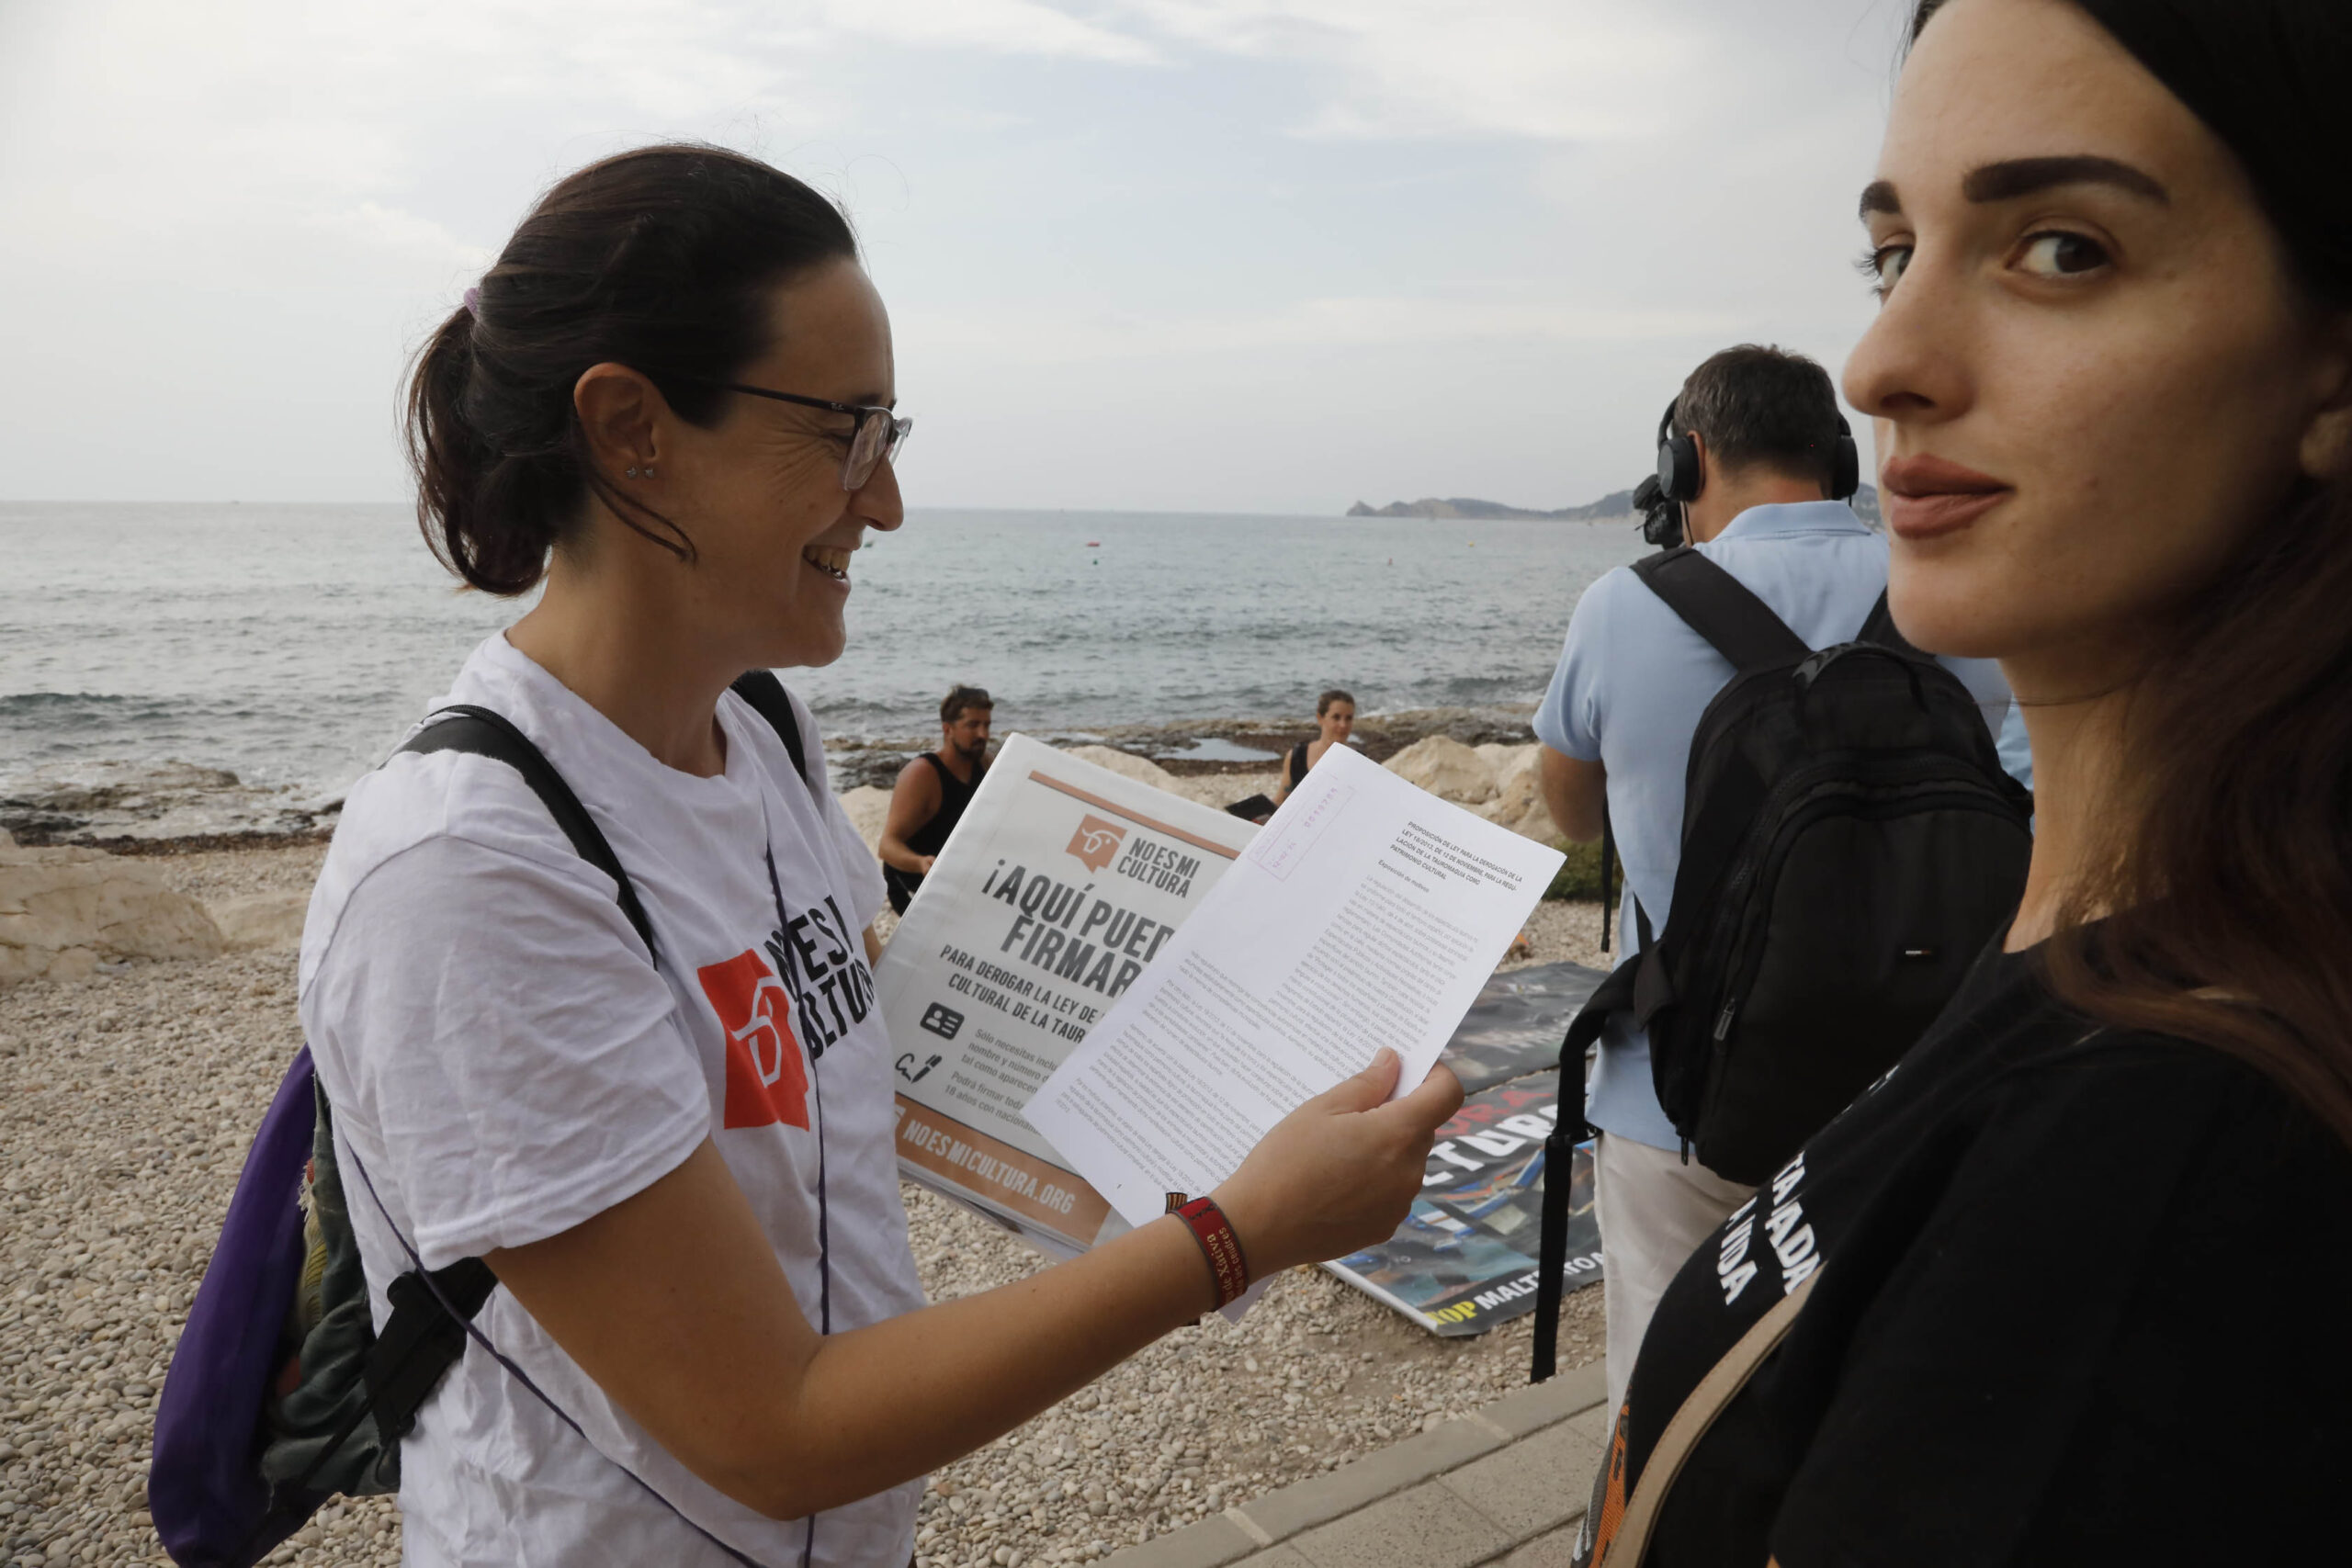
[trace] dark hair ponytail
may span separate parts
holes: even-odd
[[[2352,1145],[2352,475],[2305,483],[2181,609],[2132,697],[2122,772],[2130,795],[2099,866],[2050,945],[2050,974],[2058,997],[2098,1021],[2190,1039],[2245,1059],[2278,1080]],[[2352,9],[2341,0],[2074,0],[2230,148],[2247,175],[2301,286],[2322,309],[2352,309],[2352,183],[2326,175],[2330,155],[2352,142]],[[1927,0],[1914,11],[1914,39],[1941,2]]]
[[[649,377],[681,417],[699,424],[717,419],[723,383],[768,348],[767,297],[775,285],[831,260],[856,258],[855,238],[841,210],[808,186],[754,159],[709,146],[662,145],[622,153],[571,174],[543,196],[461,309],[442,323],[416,357],[406,397],[405,441],[417,484],[419,524],[438,558],[473,587],[505,596],[527,592],[543,575],[548,552],[579,523],[593,493],[625,524],[685,560],[694,545],[678,525],[633,498],[592,463],[571,400],[578,377],[597,363],[624,363]]]

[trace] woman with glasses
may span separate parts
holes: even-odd
[[[2343,1490],[2352,1443],[2352,11],[2339,0],[1923,0],[1875,173],[1859,199],[1878,316],[1844,370],[1847,399],[1874,421],[1896,623],[1924,650],[1998,660],[2027,718],[2037,779],[2037,833],[2021,908],[1931,1032],[1693,1255],[1658,1306],[1632,1377],[1593,1522],[1609,1566],[2288,1562],[2344,1560]]]
[[[910,1560],[922,1474],[1012,1428],[1247,1281],[1385,1237],[1416,1194],[1433,1131],[1461,1098],[1443,1071],[1392,1104],[1393,1056],[1286,1119],[1191,1221],[1170,1216],[1010,1287],[926,1308],[897,1186],[890,1043],[872,1006],[870,922],[883,901],[879,875],[831,793],[806,707],[774,724],[729,688],[745,671],[827,663],[842,654],[851,567],[865,534],[902,525],[895,458],[904,446],[888,321],[840,212],[807,186],[755,161],[704,147],[654,147],[605,161],[557,184],[420,355],[407,409],[423,525],[446,562],[477,590],[539,601],[465,662],[447,700],[492,712],[527,736],[580,799],[628,881],[596,870],[514,765],[454,749],[401,752],[352,790],[313,899],[303,953],[301,1010],[328,1101],[371,1302],[405,1270],[481,1257],[499,1284],[475,1322],[507,1364],[475,1345],[431,1393],[402,1451],[405,1562],[431,1565],[583,1562],[900,1564]]]

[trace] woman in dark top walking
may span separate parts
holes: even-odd
[[[1846,368],[1847,398],[1873,419],[1893,538],[1891,606],[1907,637],[1937,653],[1998,657],[2029,720],[2039,786],[2035,859],[2016,921],[1928,1036],[1698,1250],[1660,1303],[1633,1377],[1586,1531],[1611,1568],[1632,1568],[1625,1520],[1675,1413],[1740,1337],[1792,1293],[1805,1292],[1787,1335],[1689,1450],[1641,1561],[1657,1566],[2343,1561],[2337,1496],[2352,1464],[2352,12],[2338,0],[1925,0],[1863,216],[1882,313]]]

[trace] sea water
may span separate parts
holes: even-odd
[[[831,737],[910,738],[935,732],[937,700],[956,681],[990,690],[997,730],[1067,734],[1191,719],[1307,719],[1318,690],[1346,686],[1366,712],[1528,704],[1542,694],[1577,596],[1599,575],[1641,552],[1630,525],[919,509],[854,558],[847,653],[830,668],[785,672]],[[322,807],[387,752],[443,691],[469,649],[528,606],[462,590],[431,557],[403,505],[0,503],[0,804],[174,820],[173,831],[266,825]]]

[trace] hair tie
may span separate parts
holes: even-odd
[[[462,296],[462,304],[468,314],[479,321],[481,315],[481,291],[479,286],[467,288]]]

